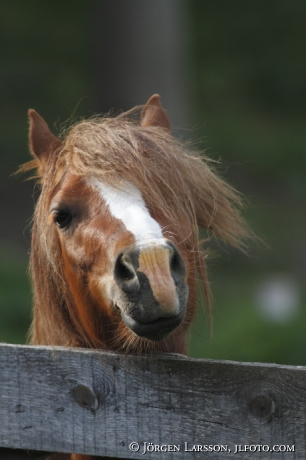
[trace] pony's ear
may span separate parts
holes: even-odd
[[[169,131],[171,130],[171,125],[167,115],[161,104],[159,94],[154,94],[147,102],[142,111],[140,119],[140,125],[144,127],[151,126],[156,126],[161,127]]]
[[[38,159],[39,163],[42,168],[39,169],[43,172],[45,166],[49,156],[53,151],[62,145],[61,141],[51,133],[47,124],[43,118],[33,109],[29,109],[28,114],[30,123],[29,134],[29,142],[30,150],[34,158]]]

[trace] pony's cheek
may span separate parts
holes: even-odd
[[[88,266],[88,261],[86,256],[84,252],[80,249],[73,247],[75,246],[66,241],[61,240],[61,250],[63,257],[64,263],[67,269],[74,274],[74,276],[76,279],[80,277],[82,272],[86,270]]]
[[[91,300],[99,309],[104,309],[103,313],[106,313],[109,317],[114,311],[112,296],[112,289],[113,283],[112,278],[107,271],[103,272],[100,270],[96,270],[90,274],[87,278],[86,283],[87,295]]]
[[[59,242],[61,247],[61,251],[66,260],[69,264],[76,275],[80,272],[85,271],[89,274],[97,258],[105,259],[105,254],[100,254],[103,247],[97,240],[79,230],[75,231],[70,230],[64,231],[57,229]]]

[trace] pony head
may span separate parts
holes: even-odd
[[[204,260],[198,236],[198,226],[237,247],[247,231],[237,209],[242,204],[239,195],[215,174],[206,158],[188,149],[185,144],[173,138],[170,133],[170,123],[157,95],[153,95],[142,109],[139,119],[135,118],[138,108],[113,118],[98,117],[76,123],[60,141],[51,133],[45,121],[33,110],[29,110],[30,126],[30,149],[35,159],[23,167],[28,170],[35,168],[41,184],[41,193],[35,211],[32,236],[31,264],[34,292],[34,316],[32,330],[32,342],[36,344],[79,346],[134,352],[157,351],[185,352],[186,334],[195,311],[196,293],[196,274],[200,275],[208,300],[209,291]]]

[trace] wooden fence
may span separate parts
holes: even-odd
[[[277,365],[189,359],[178,355],[126,356],[92,350],[5,345],[0,345],[0,460],[34,459],[45,458],[48,452],[72,452],[113,457],[141,459],[190,459],[202,457],[213,459],[306,459],[306,367],[281,366]]]

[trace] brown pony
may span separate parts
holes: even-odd
[[[60,141],[50,132],[46,123],[34,110],[30,110],[30,149],[35,159],[23,166],[24,170],[36,169],[41,185],[41,194],[35,210],[32,238],[31,265],[34,293],[34,315],[31,336],[33,344],[97,348],[127,353],[147,353],[155,351],[186,353],[186,335],[195,311],[196,299],[196,274],[200,276],[209,306],[209,288],[204,260],[198,235],[198,226],[234,246],[238,246],[248,232],[238,213],[241,202],[239,195],[213,172],[208,159],[188,149],[184,143],[173,138],[170,133],[170,123],[157,95],[153,95],[142,109],[139,122],[136,117],[139,107],[113,118],[98,117],[76,123]],[[92,457],[73,455],[74,460]]]

